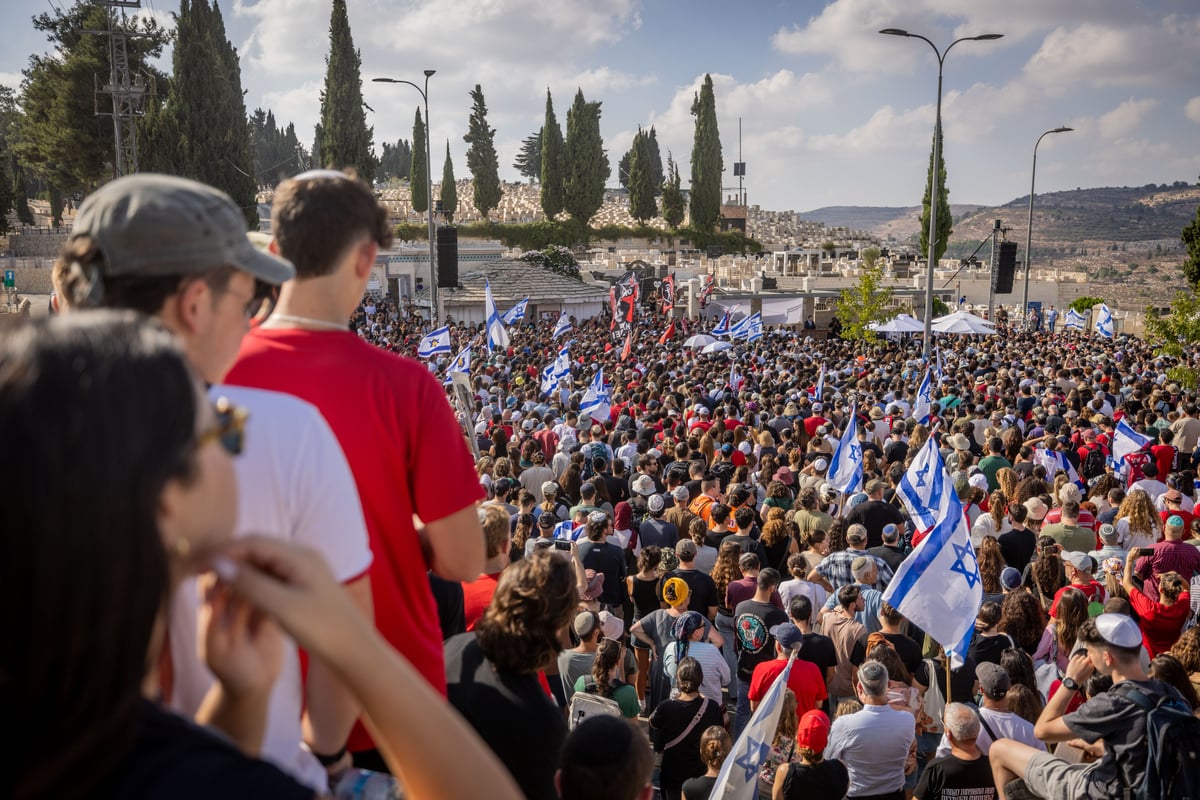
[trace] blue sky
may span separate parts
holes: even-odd
[[[714,79],[728,186],[732,187],[740,116],[749,201],[776,210],[804,210],[827,205],[914,205],[923,191],[933,126],[937,64],[931,48],[919,40],[878,35],[880,27],[904,27],[944,46],[958,36],[1003,32],[999,42],[962,42],[946,57],[943,111],[950,202],[999,203],[1027,193],[1033,144],[1042,130],[1068,124],[1077,131],[1046,138],[1039,150],[1037,191],[1197,180],[1200,158],[1200,8],[1194,0],[841,0],[832,3],[683,0],[348,0],[351,27],[363,60],[363,77],[390,76],[421,81],[423,68],[434,68],[430,97],[435,162],[449,139],[457,176],[466,176],[464,134],[473,84],[483,84],[505,179],[517,178],[511,166],[521,140],[541,126],[546,87],[552,90],[560,125],[577,87],[603,104],[601,126],[614,172],[638,125],[655,125],[663,152],[673,151],[686,183],[692,134],[691,99],[707,71]],[[231,39],[241,54],[248,108],[272,107],[278,120],[293,121],[303,140],[312,141],[326,52],[330,0],[225,0],[221,5]],[[6,0],[7,22],[0,32],[0,82],[17,84],[29,53],[46,47],[27,20],[50,6],[50,0]],[[409,137],[419,94],[408,87],[367,84],[377,142]],[[145,11],[168,19],[178,0],[143,0]]]

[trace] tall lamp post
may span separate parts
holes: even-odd
[[[1027,231],[1027,238],[1025,252],[1023,291],[1021,309],[1021,325],[1025,324],[1028,317],[1029,291],[1031,268],[1031,254],[1032,220],[1034,200],[1034,189],[1036,173],[1036,160],[1038,147],[1043,138],[1048,135],[1073,131],[1073,128],[1063,126],[1043,132],[1038,138],[1034,148],[1031,173],[1031,185],[1028,208]]]
[[[432,307],[431,312],[435,326],[444,316],[441,305],[435,250],[434,206],[432,192],[431,129],[429,115],[428,88],[429,79],[437,70],[425,69],[424,89],[411,81],[386,77],[374,78],[372,82],[395,84],[407,84],[419,92],[424,102],[426,133],[427,212],[428,222],[428,237]]]
[[[920,39],[929,44],[937,56],[939,67],[934,139],[933,162],[934,179],[930,198],[931,204],[928,233],[928,261],[925,306],[923,356],[928,359],[931,351],[932,343],[932,329],[936,243],[937,217],[937,210],[941,192],[942,178],[940,166],[941,156],[941,110],[944,58],[954,46],[963,41],[986,41],[1002,38],[1003,34],[986,34],[956,39],[942,51],[929,39],[922,35],[895,28],[886,28],[879,31],[880,34]]]

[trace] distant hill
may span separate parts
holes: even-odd
[[[891,236],[904,240],[919,229],[920,207],[830,206],[799,213],[803,219],[822,223],[829,227],[843,226],[858,230],[865,230],[885,240]],[[955,216],[984,207],[977,204],[951,204],[951,212]]]

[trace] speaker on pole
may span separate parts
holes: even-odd
[[[458,253],[457,238],[457,228],[450,226],[441,226],[436,229],[437,271],[437,282],[438,288],[457,288],[459,282],[457,257]]]
[[[993,278],[996,294],[1010,294],[1013,290],[1016,259],[1017,243],[1008,241],[999,243],[999,253],[996,265],[993,270]]]

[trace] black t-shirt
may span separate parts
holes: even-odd
[[[1005,649],[1015,646],[1013,640],[1007,635],[1002,633],[994,636],[975,636],[969,648],[969,655],[977,663],[989,662],[999,665],[1002,654]]]
[[[894,574],[906,557],[902,549],[884,544],[877,547],[868,548],[868,552],[882,559],[892,570]]]
[[[682,789],[682,793],[684,800],[708,800],[716,782],[716,777],[704,776],[691,778],[684,782]]]
[[[623,605],[625,594],[625,582],[627,564],[624,551],[615,545],[604,542],[587,541],[578,545],[577,554],[585,569],[590,569],[605,574],[605,579],[599,601],[615,608]]]
[[[273,765],[244,755],[230,743],[186,719],[145,701],[134,750],[122,760],[115,777],[111,796],[119,798],[167,798],[184,800],[218,797],[228,800],[240,798],[314,798],[313,790],[300,784]]]
[[[900,660],[911,675],[914,675],[922,660],[922,649],[915,641],[905,634],[884,633],[885,638],[892,644]]]
[[[621,477],[605,474],[604,479],[609,496],[609,500],[614,506],[620,502],[629,500],[631,496],[628,483],[626,479]]]
[[[662,597],[662,585],[672,577],[678,577],[686,583],[689,589],[688,610],[695,611],[707,617],[709,607],[720,606],[721,600],[718,595],[715,583],[709,575],[696,569],[684,569],[680,568],[664,574],[659,583],[658,596],[665,601]]]
[[[664,547],[673,549],[677,543],[678,533],[675,525],[661,518],[651,518],[644,519],[640,526],[638,534],[640,546],[644,548],[650,546]]]
[[[743,601],[736,606],[734,617],[735,639],[735,648],[738,655],[737,666],[739,679],[748,680],[752,677],[754,667],[760,663],[775,657],[774,639],[768,630],[773,626],[788,621],[787,613],[769,603],[764,603],[752,599]]]
[[[882,532],[885,525],[890,523],[899,526],[903,525],[905,521],[902,512],[894,506],[881,500],[870,500],[857,506],[846,515],[847,524],[862,524],[866,527],[868,537],[867,542],[868,548],[883,545]]]
[[[661,780],[679,785],[686,779],[703,775],[706,769],[700,757],[699,748],[701,736],[707,728],[714,725],[722,726],[724,718],[720,703],[708,700],[704,713],[685,738],[672,748],[664,750],[660,774]],[[672,700],[663,701],[649,719],[656,750],[660,749],[683,733],[695,716],[705,698],[701,697],[690,701]],[[557,766],[557,754],[552,763]]]
[[[907,457],[909,446],[906,442],[892,439],[884,445],[884,457],[888,463],[903,463]]]
[[[739,534],[734,534],[727,537],[725,541],[735,542],[739,547],[742,553],[753,553],[759,557],[761,568],[778,566],[775,564],[771,564],[768,560],[767,552],[764,547],[758,540],[747,535]]]
[[[822,761],[813,765],[790,763],[782,787],[784,800],[814,800],[818,798],[844,798],[849,787],[849,778],[847,769],[841,761],[835,759]]]
[[[534,673],[521,674],[497,671],[485,657],[473,633],[465,633],[452,638],[445,643],[445,662],[449,701],[470,724],[511,773],[525,797],[557,800],[554,777],[566,731],[563,715],[542,689]]]
[[[1029,527],[1019,531],[1013,530],[1003,533],[998,538],[998,543],[1000,547],[1002,556],[1006,564],[1018,570],[1023,570],[1030,561],[1036,549],[1036,535]]]
[[[970,798],[974,800],[994,800],[997,796],[992,771],[988,757],[983,755],[973,760],[966,760],[950,755],[930,762],[918,782],[914,795],[919,800],[940,800],[944,798]]]

